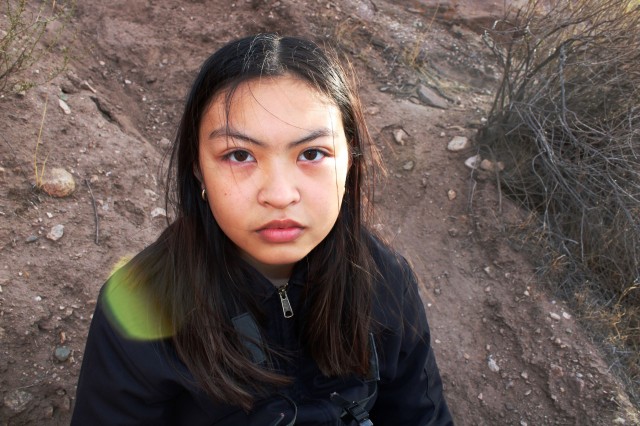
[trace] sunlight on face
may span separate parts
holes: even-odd
[[[213,216],[223,231],[236,245],[248,261],[269,278],[288,278],[294,263],[303,258],[326,237],[336,222],[345,190],[345,185],[349,164],[349,150],[338,107],[308,84],[291,76],[251,80],[240,85],[233,96],[227,118],[224,93],[217,97],[206,112],[199,130],[199,169]]]

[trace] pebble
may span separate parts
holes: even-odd
[[[468,167],[472,169],[477,169],[481,161],[481,159],[480,155],[477,155],[470,157],[466,160],[464,164]]]
[[[31,235],[25,239],[25,242],[28,243],[32,243],[37,241],[38,240],[38,236],[34,235]]]
[[[59,106],[63,111],[65,115],[67,115],[71,114],[71,110],[67,103],[64,100],[60,99],[59,100]]]
[[[34,397],[31,393],[21,390],[16,390],[4,396],[4,405],[8,408],[15,413],[19,413],[25,410],[28,403],[32,401]]]
[[[57,241],[58,240],[63,236],[64,232],[64,225],[59,224],[54,226],[53,226],[50,231],[46,236],[46,238],[53,241]]]
[[[500,368],[496,362],[491,355],[489,355],[488,360],[488,366],[491,372],[498,373],[500,370]]]
[[[67,396],[65,395],[62,399],[61,405],[60,406],[60,410],[66,412],[70,411],[71,407],[71,399]]]
[[[448,189],[447,195],[449,200],[452,201],[456,199],[457,195],[456,191],[452,189],[450,189],[449,191]]]
[[[403,129],[399,128],[401,129],[395,129],[393,132],[394,141],[398,144],[402,146],[406,145],[405,144],[404,137],[408,136],[407,132]]]
[[[549,315],[551,318],[557,321],[560,321],[561,318],[560,315],[556,314],[557,313],[550,312]]]
[[[54,413],[54,407],[50,405],[44,409],[44,418],[52,418]]]
[[[408,171],[410,171],[414,169],[415,165],[414,161],[411,160],[407,162],[403,165],[403,170]]]
[[[529,377],[527,372],[525,371],[523,371],[520,375],[523,379],[528,380]]]
[[[57,346],[54,352],[55,359],[60,362],[64,362],[68,360],[71,354],[71,350],[66,346]]]
[[[626,424],[626,420],[624,418],[618,417],[612,421],[614,424],[618,424],[622,425]]]
[[[152,218],[161,217],[166,217],[166,211],[165,209],[160,207],[155,207],[151,212],[151,216]]]
[[[501,171],[504,170],[504,164],[501,162],[495,162],[495,163],[487,159],[483,159],[480,163],[480,168],[483,170],[491,172]]]
[[[570,314],[566,312],[563,311],[562,313],[562,317],[567,320],[571,319],[572,318]]]
[[[52,197],[61,198],[70,195],[75,189],[75,181],[71,173],[62,168],[55,168],[46,170],[41,186],[42,190]]]
[[[461,151],[469,147],[469,141],[467,137],[461,136],[456,136],[447,144],[447,149],[452,152],[456,152]]]
[[[172,142],[167,138],[164,137],[160,139],[161,140],[157,143],[161,146],[165,148],[169,148],[172,144]]]
[[[483,399],[483,394],[481,393],[480,394],[479,393],[477,397],[481,402]]]

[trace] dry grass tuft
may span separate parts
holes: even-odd
[[[557,285],[557,289],[580,308],[584,317],[596,321],[607,329],[610,352],[616,352],[615,362],[623,365],[632,399],[640,401],[640,263],[640,3],[636,0],[580,0],[576,1],[530,1],[527,6],[500,19],[483,37],[498,59],[503,75],[487,125],[479,134],[480,148],[507,165],[501,176],[501,188],[539,216],[529,239],[536,241],[543,254],[540,270]]]

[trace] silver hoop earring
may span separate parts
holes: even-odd
[[[201,194],[202,199],[205,201],[206,201],[206,190],[207,189],[203,188]]]

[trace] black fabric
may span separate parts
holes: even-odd
[[[120,335],[112,325],[101,297],[94,314],[85,350],[71,425],[233,425],[346,425],[340,418],[344,410],[330,400],[330,395],[335,392],[348,401],[362,401],[370,396],[370,378],[332,378],[323,376],[298,338],[300,321],[305,321],[302,296],[305,281],[302,267],[294,270],[287,292],[295,313],[294,318],[284,318],[278,294],[272,284],[261,276],[249,284],[256,293],[264,297],[264,307],[269,322],[261,331],[261,338],[269,345],[289,351],[293,354],[289,362],[283,362],[277,366],[286,375],[295,378],[293,383],[267,399],[258,401],[249,414],[236,407],[213,401],[198,389],[188,371],[178,358],[169,339],[144,342],[129,340]],[[405,260],[373,240],[372,250],[382,275],[377,277],[373,309],[379,378],[376,395],[367,402],[369,417],[375,426],[394,425],[453,425],[442,391],[442,384],[430,342],[430,332],[414,274]]]

